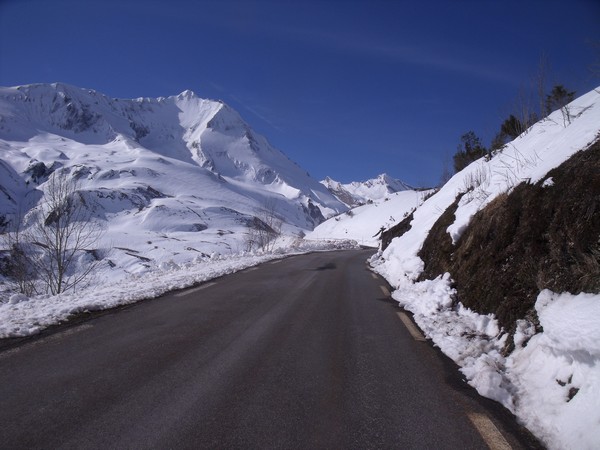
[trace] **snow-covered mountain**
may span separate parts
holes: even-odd
[[[113,99],[97,92],[56,83],[51,85],[43,84],[0,89],[0,137],[3,141],[24,142],[51,140],[56,136],[82,145],[111,146],[118,145],[150,151],[158,156],[170,158],[204,168],[230,181],[243,182],[299,202],[306,206],[310,200],[327,215],[345,209],[336,200],[301,168],[269,144],[265,138],[255,133],[234,110],[221,102],[198,98],[192,91],[186,91],[176,96],[156,99],[142,98],[131,100]],[[308,217],[308,224],[313,223],[316,218]]]
[[[381,174],[375,178],[361,182],[352,182],[347,184],[343,184],[328,177],[321,182],[336,198],[348,206],[353,207],[376,201],[383,200],[393,193],[414,189],[400,180],[392,178],[386,174]]]
[[[549,290],[539,269],[546,264],[524,259],[525,246],[512,246],[510,258],[498,258],[489,243],[506,235],[522,234],[526,217],[538,215],[542,224],[530,247],[544,247],[552,238],[550,222],[526,197],[511,197],[528,189],[535,199],[557,199],[567,206],[566,218],[555,227],[567,231],[547,260],[565,255],[580,244],[569,232],[583,222],[595,227],[582,258],[568,261],[590,283],[598,278],[598,162],[600,130],[600,87],[554,112],[488,158],[473,162],[434,193],[398,189],[383,175],[369,182],[344,185],[327,178],[323,187],[247,127],[238,114],[222,103],[200,99],[188,91],[173,98],[114,100],[95,92],[58,84],[0,88],[0,228],[17,213],[23,214],[42,201],[48,177],[57,170],[80,182],[81,194],[106,229],[98,250],[110,249],[90,286],[58,296],[40,295],[30,301],[24,294],[14,294],[5,302],[0,294],[0,337],[32,335],[75,314],[129,303],[221,276],[277,256],[244,252],[244,238],[252,228],[261,227],[262,212],[275,212],[288,235],[313,228],[324,216],[339,213],[307,234],[317,244],[331,238],[354,239],[365,245],[376,245],[379,227],[396,224],[398,234],[371,259],[372,268],[386,278],[392,288],[392,298],[409,311],[426,336],[459,365],[466,380],[482,394],[501,402],[549,448],[596,448],[600,438],[600,295],[597,288],[576,293]],[[451,270],[424,280],[425,264],[421,251],[430,237],[441,254],[464,267],[484,253],[498,265],[498,270],[481,270],[503,297],[517,304],[535,301],[525,316],[515,316],[513,329],[503,328],[494,313],[469,307]],[[535,275],[536,298],[508,298],[498,279],[521,259],[528,264],[526,272]],[[569,194],[567,179],[579,179],[582,215],[573,214],[576,194]],[[474,222],[486,224],[485,246],[471,232]],[[587,171],[575,164],[570,171],[563,167],[579,155]],[[513,222],[519,233],[503,232],[507,221]],[[369,203],[347,212],[347,205]],[[465,269],[470,280],[478,271]]]
[[[24,216],[42,200],[48,177],[55,171],[67,173],[76,182],[87,204],[92,206],[105,231],[100,247],[111,248],[111,262],[126,272],[140,272],[169,260],[184,264],[199,255],[240,252],[248,249],[247,235],[264,227],[265,216],[274,216],[283,234],[290,236],[313,229],[319,222],[348,209],[322,185],[251,129],[233,109],[220,102],[200,98],[190,91],[164,98],[113,99],[95,91],[57,83],[0,88],[0,227],[18,216]]]
[[[17,201],[22,197],[25,181],[34,181],[27,187],[32,191],[36,184],[42,184],[49,173],[60,167],[72,169],[88,190],[101,190],[103,200],[112,195],[131,199],[131,192],[147,192],[148,186],[158,191],[142,201],[144,207],[150,207],[159,199],[195,196],[196,200],[212,198],[207,202],[197,201],[191,208],[196,214],[210,206],[242,207],[239,213],[250,214],[270,197],[278,204],[277,212],[285,222],[309,230],[325,218],[346,209],[319,183],[249,127],[234,110],[221,102],[202,99],[190,91],[166,98],[113,99],[94,91],[57,83],[31,85],[0,89],[0,144],[3,176],[0,189],[4,194],[1,213],[14,212]]]

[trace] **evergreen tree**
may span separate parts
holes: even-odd
[[[461,141],[453,158],[455,173],[459,172],[472,162],[484,156],[488,153],[487,149],[482,145],[480,140],[473,131],[470,131],[461,136]]]
[[[535,117],[531,117],[531,123],[528,121],[524,123],[512,114],[501,124],[500,130],[493,140],[491,146],[491,150],[497,150],[520,135],[527,130],[528,127],[535,121]]]
[[[546,110],[546,114],[548,115],[554,111],[560,109],[564,107],[574,99],[575,95],[575,91],[569,91],[562,85],[555,85],[552,90],[551,93],[546,96],[545,106]]]
[[[511,114],[508,119],[507,119],[502,123],[500,133],[508,139],[512,140],[520,135],[527,129],[528,125],[523,123],[517,118]]]

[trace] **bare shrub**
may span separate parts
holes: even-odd
[[[64,170],[53,174],[46,183],[43,202],[26,216],[26,227],[20,234],[20,241],[27,260],[37,277],[36,289],[55,295],[70,289],[74,289],[88,278],[99,263],[99,255],[93,247],[102,236],[102,229],[99,223],[92,217],[92,213],[79,190],[79,184],[71,178]]]
[[[275,198],[267,198],[264,202],[262,207],[258,214],[248,224],[249,229],[246,235],[245,244],[246,251],[251,251],[256,248],[267,252],[272,251],[275,247],[277,240],[280,236],[283,222],[276,214],[276,207],[277,203]]]
[[[2,262],[2,272],[20,293],[30,296],[36,294],[35,280],[36,282],[36,276],[28,248],[30,244],[24,240],[22,233],[22,218],[19,213],[15,218],[8,223],[5,233],[2,234],[2,245],[6,256]]]
[[[474,170],[467,174],[467,175],[463,180],[463,192],[466,193],[469,201],[476,199],[483,201],[491,194],[488,190],[491,178],[489,165],[480,165]]]

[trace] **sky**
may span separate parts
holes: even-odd
[[[368,180],[384,172],[414,186],[437,186],[444,169],[450,167],[462,134],[473,130],[487,146],[503,122],[535,88],[538,75],[544,72],[547,92],[556,83],[582,94],[600,85],[600,3],[596,0],[537,1],[519,0],[392,1],[388,0],[257,1],[111,0],[0,0],[0,86],[62,82],[121,98],[171,96],[190,88],[200,97],[221,100],[236,109],[250,126],[319,180],[328,176],[343,182]]]

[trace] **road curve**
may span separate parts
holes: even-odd
[[[399,316],[397,306],[386,297],[385,282],[366,269],[365,261],[372,251],[343,251],[299,256],[264,264],[185,291],[171,293],[19,344],[0,352],[0,448],[142,448],[147,449],[196,448],[429,448],[433,449],[532,448],[538,445],[496,403],[479,398],[461,379],[455,366],[427,342],[415,339]],[[497,433],[495,444],[480,426],[481,421]]]

